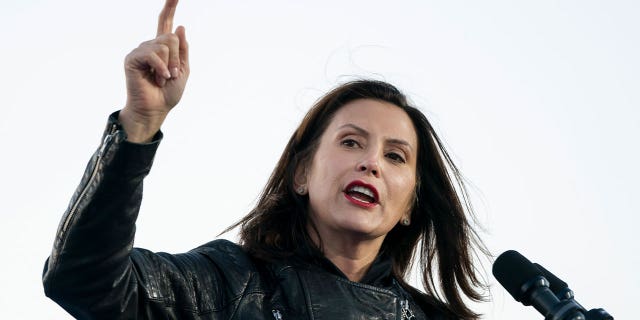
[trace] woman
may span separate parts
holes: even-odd
[[[405,97],[391,85],[375,81],[354,81],[334,89],[316,103],[292,136],[255,209],[233,227],[240,226],[240,245],[218,239],[184,254],[173,255],[132,248],[144,177],[149,171],[162,134],[159,128],[170,110],[179,102],[189,74],[188,51],[184,27],[171,31],[177,0],[167,0],[159,19],[158,36],[129,53],[125,62],[127,81],[127,105],[110,117],[102,144],[93,157],[61,223],[43,277],[46,294],[77,318],[262,319],[471,319],[479,317],[466,307],[459,292],[476,301],[483,298],[476,288],[481,286],[472,263],[472,246],[480,244],[465,216],[466,205],[455,189],[465,192],[458,173],[424,115],[408,104]],[[426,294],[420,292],[404,281],[417,252],[419,256]]]

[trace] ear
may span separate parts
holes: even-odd
[[[298,194],[305,194],[307,189],[307,169],[305,164],[300,162],[296,168],[294,175],[294,188]]]

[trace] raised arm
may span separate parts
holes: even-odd
[[[210,283],[215,283],[215,276],[205,258],[195,252],[178,255],[156,254],[140,249],[133,249],[136,221],[142,197],[143,180],[150,170],[156,150],[161,139],[160,126],[169,112],[181,98],[189,72],[188,52],[184,28],[180,27],[170,33],[177,0],[167,0],[159,19],[158,37],[142,44],[127,56],[125,64],[127,83],[127,104],[122,110],[111,115],[102,143],[92,157],[63,217],[57,231],[52,251],[45,265],[43,276],[45,293],[77,318],[129,319],[134,318],[169,318],[168,313],[180,318],[190,318],[177,312],[194,315],[200,308],[191,296],[195,283],[203,282],[199,275],[207,275]],[[183,270],[189,270],[193,274],[185,275]]]

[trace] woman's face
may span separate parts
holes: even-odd
[[[310,217],[320,233],[323,242],[347,236],[365,240],[379,239],[381,243],[387,233],[404,217],[409,218],[416,180],[417,137],[411,119],[403,110],[391,103],[368,99],[360,99],[348,103],[338,110],[320,139],[320,143],[309,166],[301,179],[308,192],[310,204]]]

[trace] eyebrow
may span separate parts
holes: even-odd
[[[356,125],[350,123],[340,126],[338,129],[350,128],[355,130],[356,131],[360,134],[365,136],[369,136],[369,132],[366,130]],[[391,138],[384,140],[387,142],[393,144],[405,146],[412,150],[413,149],[412,145],[408,142],[404,140],[395,138]]]

